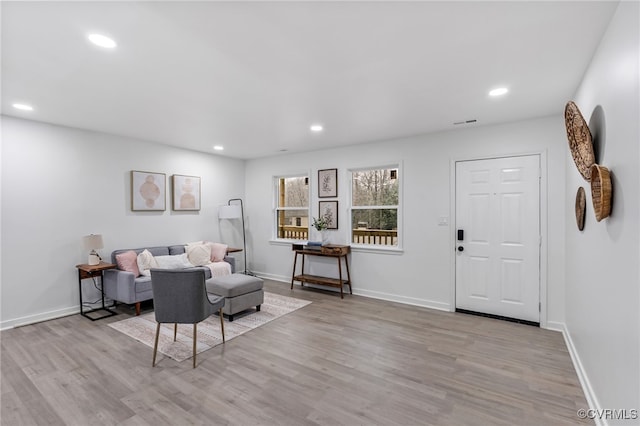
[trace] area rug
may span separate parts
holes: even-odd
[[[312,302],[265,292],[264,301],[259,312],[252,311],[235,317],[234,321],[230,322],[225,318],[224,324],[225,338],[228,341],[234,338],[305,306]],[[177,361],[183,361],[192,357],[192,346],[193,326],[189,324],[179,324],[176,342],[173,341],[174,324],[162,324],[159,338],[158,351],[163,354]],[[152,348],[154,343],[156,327],[154,312],[145,314],[109,324],[114,329]],[[197,325],[197,335],[196,352],[201,353],[222,343],[220,328],[220,321],[218,315],[213,315]]]

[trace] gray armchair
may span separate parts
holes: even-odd
[[[225,342],[223,316],[222,310],[225,304],[225,298],[218,296],[207,294],[205,286],[205,274],[203,270],[177,270],[151,269],[155,317],[157,322],[157,326],[154,346],[152,366],[155,366],[158,342],[161,323],[174,323],[174,341],[176,340],[177,324],[193,324],[193,368],[196,368],[196,348],[197,324],[216,312],[219,312],[223,344]]]

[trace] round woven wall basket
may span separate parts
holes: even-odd
[[[595,157],[593,147],[592,136],[587,124],[577,106],[573,101],[569,101],[566,105],[565,110],[565,123],[569,146],[571,153],[578,170],[585,180],[591,181],[591,167],[595,162]]]
[[[610,215],[611,209],[612,187],[609,170],[605,167],[594,164],[591,168],[591,188],[592,200],[596,218],[598,222]]]
[[[586,198],[585,191],[583,187],[579,187],[576,195],[575,206],[575,213],[577,225],[578,228],[581,232],[584,228],[586,207]]]

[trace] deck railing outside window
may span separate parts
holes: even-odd
[[[398,244],[397,237],[397,230],[362,229],[352,229],[352,242],[358,244],[383,245],[395,246]]]
[[[308,240],[308,228],[301,226],[280,226],[279,229],[278,237],[283,239],[287,239]]]
[[[362,229],[354,229],[352,232],[352,243],[372,245],[382,245],[393,246],[397,245],[397,230]],[[302,240],[309,240],[308,228],[301,226],[280,226],[279,229],[278,237],[283,239]]]

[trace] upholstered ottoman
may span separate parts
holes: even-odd
[[[249,275],[236,273],[219,277],[211,278],[206,281],[206,286],[207,292],[227,298],[223,311],[224,314],[228,315],[229,321],[233,321],[235,314],[255,306],[257,311],[260,311],[260,305],[264,302],[263,280],[257,277]]]

